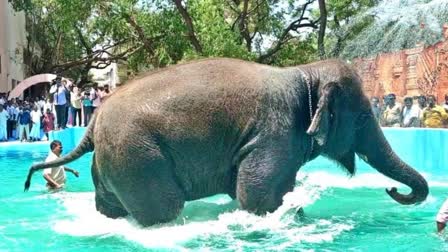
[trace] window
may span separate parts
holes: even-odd
[[[11,80],[12,88],[10,89],[14,89],[15,88],[17,84],[17,80],[13,79]]]

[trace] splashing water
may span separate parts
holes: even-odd
[[[382,1],[379,5],[368,10],[363,14],[356,18],[353,22],[348,25],[345,32],[350,32],[355,26],[361,22],[365,22],[366,18],[374,18],[374,21],[369,25],[359,34],[347,44],[342,53],[343,58],[364,57],[377,54],[381,52],[391,52],[414,47],[419,43],[430,45],[437,43],[443,39],[442,29],[443,25],[448,23],[448,1],[444,0],[389,0]]]
[[[226,196],[218,196],[198,201],[187,203],[184,213],[178,220],[171,223],[145,228],[140,228],[132,218],[123,218],[115,220],[105,217],[95,210],[94,193],[66,193],[56,194],[52,196],[65,207],[67,212],[72,218],[68,220],[56,220],[53,227],[55,232],[75,236],[118,236],[130,241],[136,242],[148,248],[162,248],[181,249],[186,246],[199,246],[196,244],[225,241],[227,248],[242,246],[243,241],[250,239],[264,239],[270,237],[278,237],[268,244],[251,244],[250,247],[277,249],[285,248],[297,243],[304,242],[317,243],[327,241],[331,241],[342,232],[352,229],[354,224],[348,223],[335,223],[330,220],[320,219],[305,224],[297,222],[296,212],[300,208],[314,203],[326,187],[304,183],[292,192],[285,195],[283,205],[276,211],[265,216],[257,216],[238,209],[232,200]],[[205,207],[204,203],[208,203],[207,208],[221,208],[225,211],[202,213],[196,209]],[[198,216],[185,216],[185,212],[191,212],[194,215],[207,215],[205,219],[201,221],[194,220]],[[283,240],[282,244],[275,243],[279,239]],[[215,246],[210,244],[206,246],[211,249]]]

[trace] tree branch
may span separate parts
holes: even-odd
[[[176,6],[184,21],[188,31],[188,36],[194,48],[197,53],[202,54],[203,52],[202,47],[199,42],[195,34],[192,20],[186,9],[187,8],[184,8],[182,4],[182,0],[173,0]]]
[[[107,57],[103,57],[104,50],[98,50],[87,56],[81,59],[68,62],[53,66],[53,70],[65,71],[65,70],[82,65],[86,65],[90,64],[89,66],[96,69],[96,65],[91,64],[97,62],[97,65],[102,64],[106,64],[110,65],[113,62],[119,60],[125,60],[131,55],[145,46],[139,46],[132,47],[118,54]]]
[[[326,7],[325,0],[318,0],[319,4],[320,16],[320,21],[318,37],[318,48],[320,59],[324,59],[325,57],[325,49],[324,40],[326,27],[327,19],[327,11]]]
[[[310,21],[309,18],[305,17],[304,16],[307,6],[314,2],[314,0],[308,0],[303,6],[301,10],[302,12],[299,18],[290,23],[285,29],[270,49],[268,49],[266,53],[259,56],[256,61],[260,63],[264,63],[268,59],[281,50],[282,46],[289,41],[293,37],[289,34],[291,30],[298,32],[298,29],[308,27],[316,29],[318,27],[317,24],[320,20]],[[302,21],[309,21],[308,23],[302,23]]]
[[[239,28],[241,36],[242,36],[246,43],[246,47],[249,52],[251,51],[252,40],[250,35],[247,22],[248,16],[248,4],[249,0],[244,0],[243,5],[243,9],[240,15],[239,22]]]

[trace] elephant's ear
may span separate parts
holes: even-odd
[[[335,97],[339,87],[337,82],[333,82],[328,83],[322,88],[320,97],[318,102],[317,109],[309,127],[307,130],[307,134],[313,137],[317,142],[321,147],[326,143],[330,126],[330,121],[332,116],[333,116],[329,110],[330,105]]]

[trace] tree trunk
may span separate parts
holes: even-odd
[[[196,37],[192,20],[186,9],[187,8],[184,8],[182,4],[182,0],[174,0],[174,2],[186,25],[188,32],[188,36],[194,48],[197,53],[201,54],[203,53],[201,44],[200,43]]]
[[[325,59],[325,51],[324,40],[326,27],[327,21],[327,12],[326,7],[325,0],[319,0],[320,18],[320,22],[318,38],[318,48],[320,59]]]

